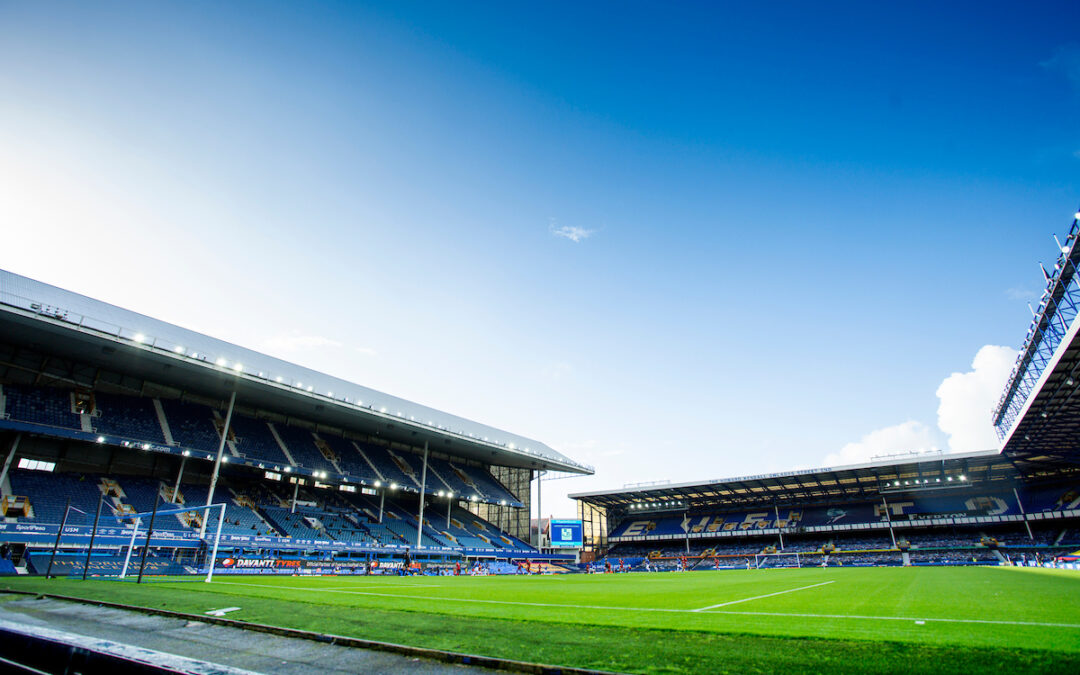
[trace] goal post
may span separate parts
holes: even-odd
[[[212,582],[224,519],[226,503],[212,504],[187,507],[180,507],[150,512],[129,514],[125,517],[134,519],[134,524],[122,567],[118,579],[124,580],[129,571],[132,554],[136,547],[136,542],[140,535],[140,529],[143,518],[149,517],[152,523],[155,518],[159,517],[192,512],[202,512],[203,528],[216,508],[217,510],[217,523],[211,537],[205,537],[200,539],[203,545],[208,547],[211,551],[207,567],[206,582]],[[143,550],[144,554],[142,562],[139,566],[139,575],[140,583],[145,562],[145,554],[152,545],[153,530],[152,525],[147,527],[144,537]],[[209,539],[212,543],[208,544]]]
[[[772,566],[801,568],[803,561],[800,557],[800,552],[777,551],[772,553],[755,553],[753,559],[753,565],[755,569],[759,569]],[[766,565],[767,562],[774,562],[784,560],[784,565]]]

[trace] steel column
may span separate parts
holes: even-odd
[[[15,437],[7,457],[5,460],[2,471],[0,471],[0,485],[2,485],[7,476],[9,469],[21,440],[22,434],[18,432]]]
[[[418,523],[417,540],[416,547],[422,548],[422,534],[424,511],[426,496],[426,477],[429,453],[428,442],[425,440],[424,449],[424,453],[420,494],[419,515]]]
[[[230,397],[230,401],[226,418],[222,432],[215,463],[210,483],[206,505],[208,507],[212,504],[218,478],[224,450],[229,431],[237,393],[233,391]],[[208,510],[203,516],[199,534],[200,539],[205,536]]]
[[[94,523],[88,548],[82,579],[86,581],[93,546],[95,539],[102,506],[106,494],[103,491],[99,498],[99,502],[95,516]]]
[[[1034,536],[1024,508],[1020,499],[1017,489],[1014,486],[1013,491],[1025,525],[1030,540],[1034,543]]]
[[[51,571],[61,538],[63,532],[66,526],[66,522],[69,514],[71,498],[67,499],[63,518],[59,528],[50,559],[46,574],[46,579],[51,578]]]

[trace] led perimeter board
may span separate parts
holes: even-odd
[[[581,520],[562,520],[552,519],[550,522],[551,544],[552,548],[581,548],[583,545],[583,528]]]

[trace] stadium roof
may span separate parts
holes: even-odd
[[[235,390],[239,404],[302,418],[313,422],[418,446],[426,443],[434,450],[497,465],[591,474],[594,468],[574,461],[542,443],[390,395],[6,271],[0,269],[0,333],[5,341],[65,356],[77,362],[127,374],[192,393],[224,400]]]
[[[1032,475],[1063,470],[1080,471],[1080,347],[1080,276],[1076,273],[1080,260],[1080,213],[1077,213],[1056,257],[1052,272],[1044,269],[1046,285],[1017,360],[993,419],[1003,443],[1003,451],[1025,474]]]
[[[627,486],[623,488],[571,494],[571,498],[598,506],[617,509],[639,504],[675,501],[690,509],[701,506],[782,505],[792,503],[863,501],[890,494],[951,488],[966,485],[985,487],[987,483],[1007,484],[1018,479],[1017,471],[1010,461],[995,451],[962,454],[925,453],[902,459],[839,467],[813,469],[676,484],[656,483]]]
[[[1074,319],[1021,406],[1011,427],[1005,432],[1003,452],[1027,473],[1055,470],[1062,465],[1068,465],[1080,471],[1080,359],[1080,321]]]

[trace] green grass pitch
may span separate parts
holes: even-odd
[[[229,618],[398,643],[547,663],[628,672],[804,672],[814,668],[834,673],[859,672],[1080,672],[1080,572],[974,567],[970,568],[848,568],[525,577],[289,577],[217,576],[213,583],[159,580],[144,585],[106,580],[18,578],[0,582],[0,587],[77,596],[196,613],[227,606],[242,607]]]

